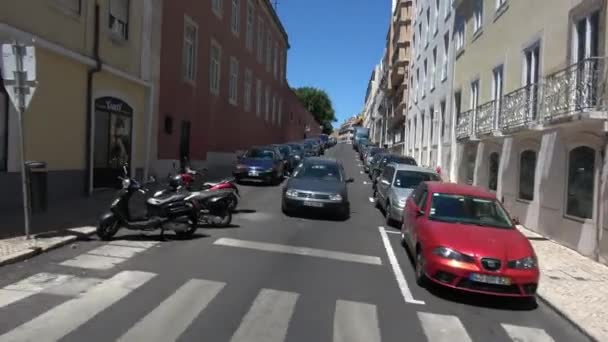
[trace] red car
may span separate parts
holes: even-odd
[[[502,296],[534,298],[539,280],[539,272],[536,255],[530,243],[524,235],[518,231],[502,205],[493,194],[479,187],[438,182],[422,182],[406,201],[402,229],[402,242],[409,250],[414,258],[417,283],[422,287],[428,280],[444,286],[467,291]]]

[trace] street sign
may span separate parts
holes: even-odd
[[[36,88],[36,65],[35,48],[32,46],[27,46],[18,43],[2,45],[2,57],[0,67],[5,88],[19,116],[20,154],[22,181],[22,192],[24,213],[25,229],[25,235],[29,240],[30,232],[30,202],[28,190],[28,175],[25,163],[25,143],[23,121],[23,116],[29,105]]]

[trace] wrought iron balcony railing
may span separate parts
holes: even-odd
[[[501,129],[508,130],[524,126],[535,120],[539,111],[539,84],[530,84],[515,90],[505,95],[501,102],[501,109],[498,123]]]
[[[573,114],[588,111],[596,110],[603,106],[602,100],[603,94],[605,58],[599,58],[595,57],[586,59],[571,65],[566,68],[549,75],[544,78],[542,103],[543,115],[543,121],[550,121],[569,116]]]
[[[471,110],[461,113],[460,114],[457,120],[456,131],[456,139],[462,139],[468,138],[471,136],[474,111],[472,108]]]
[[[477,116],[475,121],[476,127],[476,133],[479,135],[489,134],[496,129],[495,125],[496,103],[498,103],[494,100],[478,106],[476,114]]]

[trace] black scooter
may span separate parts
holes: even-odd
[[[198,214],[200,210],[198,202],[185,199],[192,194],[187,191],[160,192],[146,200],[146,216],[142,218],[132,218],[129,209],[129,201],[136,192],[147,193],[148,191],[134,179],[128,177],[127,168],[123,165],[124,177],[119,177],[122,182],[122,188],[113,202],[109,211],[101,215],[97,227],[97,234],[101,240],[109,240],[122,228],[133,230],[148,231],[161,230],[160,238],[164,239],[164,230],[171,230],[181,237],[191,237],[198,228]]]

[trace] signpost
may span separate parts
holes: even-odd
[[[25,143],[23,121],[23,116],[29,105],[36,88],[36,68],[35,47],[26,45],[19,43],[3,44],[2,49],[1,70],[5,88],[18,114],[18,127],[20,139],[20,158],[22,185],[25,231],[26,238],[30,239],[30,217],[31,213],[28,189],[28,175],[25,163]]]

